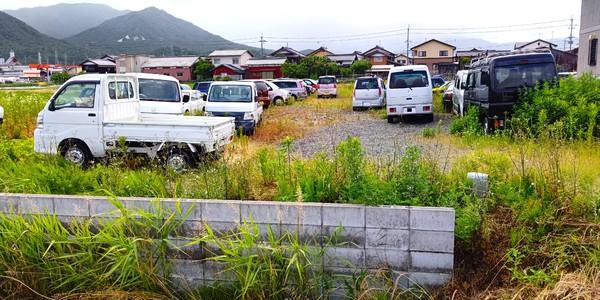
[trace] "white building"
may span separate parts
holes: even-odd
[[[600,66],[598,60],[599,51],[598,50],[598,40],[600,36],[600,1],[596,0],[582,0],[581,18],[578,61],[578,73],[580,74],[590,72],[597,76],[600,76]]]
[[[207,56],[212,62],[215,66],[226,64],[224,65],[230,64],[238,67],[241,66],[245,66],[250,59],[254,57],[250,51],[246,50],[215,50]]]

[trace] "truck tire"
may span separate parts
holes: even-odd
[[[389,116],[387,117],[388,123],[392,124],[396,124],[399,123],[399,117],[397,116]]]
[[[427,115],[426,118],[426,122],[429,123],[433,122],[434,120],[434,114],[429,114],[431,115]]]
[[[91,152],[89,150],[86,145],[81,142],[75,141],[70,141],[61,146],[60,152],[63,157],[68,161],[73,164],[80,166],[84,168],[88,167],[92,158]]]
[[[167,168],[177,173],[181,173],[193,167],[194,163],[193,159],[189,153],[183,149],[177,148],[172,148],[167,152],[165,163]]]

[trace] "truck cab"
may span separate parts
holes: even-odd
[[[430,73],[426,65],[412,65],[408,66],[403,66],[395,67],[391,69],[388,76],[387,99],[387,113],[388,123],[398,123],[401,117],[410,115],[425,116],[429,122],[433,122],[433,98],[432,85]]]
[[[263,111],[263,107],[259,99],[256,84],[252,82],[214,82],[210,87],[205,110],[207,116],[212,116],[216,117],[223,116],[234,117],[236,128],[240,129],[245,134],[253,134],[262,118]]]

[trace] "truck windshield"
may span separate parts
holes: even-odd
[[[377,89],[378,87],[378,80],[375,78],[369,78],[365,79],[358,79],[356,83],[356,88],[357,90],[364,89]]]
[[[414,88],[425,87],[429,86],[429,82],[428,77],[426,71],[407,71],[401,72],[392,73],[390,77],[389,88],[393,89]]]
[[[179,94],[179,90],[177,82],[165,80],[149,79],[139,79],[139,92],[140,100],[145,101],[177,102],[180,102]]]
[[[556,75],[555,67],[553,63],[538,63],[534,64],[526,64],[502,66],[496,67],[494,73],[494,80],[496,90],[512,89],[522,87],[531,87],[543,82],[552,80]]]
[[[230,85],[213,85],[210,90],[210,93],[208,98],[208,102],[252,102],[252,89],[250,86]]]

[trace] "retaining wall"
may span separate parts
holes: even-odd
[[[448,281],[453,269],[454,234],[455,214],[453,209],[441,208],[387,206],[376,207],[334,204],[248,201],[188,200],[162,199],[159,205],[172,210],[178,201],[183,211],[193,207],[181,233],[183,237],[193,237],[202,234],[205,223],[218,231],[232,231],[243,222],[251,220],[264,232],[269,225],[275,233],[287,231],[297,233],[302,240],[324,249],[325,254],[321,262],[325,269],[336,274],[348,275],[359,270],[376,270],[389,267],[401,286],[408,287],[417,284],[427,286],[440,286]],[[0,194],[0,213],[35,214],[54,214],[66,221],[75,218],[109,217],[118,214],[118,210],[104,197],[4,194]],[[190,255],[172,257],[174,277],[187,285],[198,285],[230,280],[218,263],[204,260],[212,253],[203,245],[184,250]],[[119,198],[126,208],[151,211],[156,205],[157,200],[148,198]],[[332,245],[326,241],[335,231],[338,243]],[[174,237],[175,243],[183,242]]]

